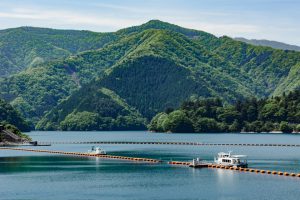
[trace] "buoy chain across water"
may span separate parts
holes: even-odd
[[[209,143],[189,142],[146,142],[120,141],[74,141],[72,142],[37,142],[40,144],[128,144],[147,145],[183,145],[202,146],[255,146],[274,147],[300,147],[300,144],[265,144],[237,143]]]
[[[38,152],[56,154],[73,155],[77,156],[96,157],[112,159],[127,160],[144,162],[157,163],[163,162],[161,160],[146,158],[128,157],[124,156],[110,155],[104,155],[94,154],[75,152],[67,152],[61,151],[45,150],[31,149],[21,148],[1,147],[0,150],[14,150],[19,151]],[[295,173],[276,171],[265,170],[248,168],[234,167],[227,166],[215,164],[208,164],[207,167],[210,168],[216,168],[232,170],[238,171],[251,172],[265,174],[277,175],[282,176],[300,177],[300,173]],[[173,165],[191,166],[191,162],[181,161],[169,161],[168,164]]]
[[[70,155],[81,156],[92,157],[96,157],[112,159],[127,160],[143,162],[158,163],[163,161],[160,160],[147,158],[129,157],[125,156],[107,155],[91,154],[87,153],[73,152],[55,151],[51,150],[44,150],[32,149],[20,148],[2,147],[1,146],[0,150],[11,150],[22,151],[35,152],[46,153],[57,154]]]

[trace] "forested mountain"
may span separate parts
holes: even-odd
[[[105,88],[100,88],[92,84],[90,87],[85,87],[74,93],[72,95],[43,117],[37,125],[37,129],[44,130],[81,130],[85,131],[98,130],[141,130],[145,129],[146,121],[139,112],[130,106],[114,92]]]
[[[93,49],[97,49],[104,46],[108,42],[114,39],[114,34],[110,33],[98,33],[87,31],[63,30],[59,30],[43,28],[25,27],[16,28],[3,30],[0,31],[0,77],[6,77],[21,71],[26,68],[32,66],[55,59],[62,58],[84,51]]]
[[[45,129],[62,128],[63,121],[74,118],[76,113],[91,112],[90,108],[98,106],[97,101],[91,101],[90,107],[86,106],[77,107],[75,99],[79,98],[77,103],[84,101],[85,97],[92,97],[104,102],[109,101],[109,95],[99,92],[104,88],[123,102],[134,112],[124,113],[112,110],[111,115],[106,115],[101,109],[95,112],[98,116],[116,118],[112,113],[117,113],[121,116],[135,116],[140,122],[143,117],[150,119],[157,113],[169,107],[178,107],[182,101],[190,98],[207,97],[219,97],[227,103],[232,103],[245,98],[254,97],[260,98],[280,94],[285,91],[292,91],[300,87],[300,53],[250,45],[227,37],[218,38],[205,32],[182,28],[178,26],[156,20],[152,20],[146,24],[121,30],[114,33],[99,34],[99,38],[92,42],[95,46],[83,47],[78,44],[77,51],[96,48],[63,59],[30,66],[21,72],[6,78],[0,81],[0,92],[2,97],[9,101],[25,116],[36,124],[40,121],[38,128]],[[81,117],[91,114],[85,113]],[[94,97],[94,93],[100,95]]]
[[[239,132],[243,131],[250,132],[261,132],[280,131],[289,133],[294,130],[300,132],[300,90],[298,90],[279,97],[274,97],[267,99],[259,99],[253,98],[242,101],[237,101],[234,105],[224,104],[219,98],[199,99],[187,101],[183,102],[181,106],[176,110],[172,110],[168,109],[164,112],[158,113],[151,121],[148,127],[150,131],[169,132],[234,132]]]
[[[289,50],[300,51],[300,46],[286,44],[286,43],[279,42],[275,41],[265,40],[249,39],[238,37],[233,39],[244,42],[250,44],[260,46],[266,46],[271,47],[277,49],[285,50]]]

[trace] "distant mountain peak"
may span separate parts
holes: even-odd
[[[183,34],[184,35],[191,38],[197,37],[206,38],[216,38],[215,36],[209,33],[203,31],[186,28],[184,28],[180,26],[166,22],[157,19],[153,19],[141,25],[131,27],[119,30],[117,33],[122,34],[128,34],[136,32],[140,32],[144,30],[151,29],[167,30],[172,31]]]
[[[269,40],[263,39],[260,40],[256,39],[247,39],[242,37],[238,37],[233,39],[243,42],[254,45],[259,46],[264,46],[271,47],[276,49],[287,50],[300,51],[300,46],[292,45],[281,42]]]

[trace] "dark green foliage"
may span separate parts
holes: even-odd
[[[176,107],[182,101],[189,97],[191,93],[199,93],[205,96],[211,96],[209,91],[202,83],[201,85],[191,78],[192,74],[190,71],[183,67],[177,65],[173,62],[163,58],[151,56],[140,57],[134,60],[125,62],[114,68],[112,72],[97,83],[106,87],[114,91],[123,98],[131,105],[135,107],[146,117],[151,118],[157,111],[162,110],[168,107]]]
[[[299,123],[296,127],[296,131],[299,132],[300,132],[300,125]]]
[[[175,132],[179,133],[186,132],[192,132],[194,131],[192,123],[185,113],[179,110],[175,111],[174,111],[168,114],[167,118],[164,121],[162,125],[163,125],[163,130],[167,132]]]
[[[249,132],[267,132],[279,130],[283,132],[290,133],[298,128],[300,121],[299,113],[300,103],[300,90],[278,97],[267,99],[258,100],[254,98],[247,100],[237,102],[233,105],[223,105],[220,99],[202,99],[184,102],[179,109],[174,111],[170,114],[162,113],[157,114],[151,121],[148,128],[153,131],[168,131],[164,125],[164,123],[161,124],[160,120],[166,121],[171,114],[175,112],[179,112],[188,119],[185,121],[190,121],[196,132],[242,132],[240,131]],[[186,130],[180,130],[180,132],[189,132],[190,128]],[[174,129],[172,132],[176,132]]]
[[[154,116],[150,123],[148,125],[148,129],[152,131],[160,132],[164,132],[165,131],[163,125],[164,121],[168,118],[168,114],[164,113],[159,113],[155,116]]]
[[[99,126],[103,124],[107,125],[105,124],[108,124],[100,118],[99,114],[85,111],[83,112],[70,113],[68,116],[67,114],[66,118],[60,123],[60,128],[61,130],[70,131],[82,131],[101,130]]]
[[[26,122],[19,112],[15,110],[12,106],[1,99],[0,100],[0,124],[4,124],[6,125],[10,124],[10,127],[17,127],[22,131],[30,131],[30,127],[28,122]]]
[[[61,103],[41,119],[37,125],[36,128],[40,130],[74,130],[78,131],[103,130],[138,130],[145,129],[145,120],[136,110],[129,106],[126,102],[113,92],[105,88],[97,88],[96,85],[90,85],[92,86],[83,88],[73,94],[66,100]]]
[[[164,113],[160,113],[158,114],[153,118],[148,126],[148,129],[152,131],[161,132],[168,132],[185,133],[194,132],[193,124],[192,123],[185,113],[180,110],[176,110],[168,114]]]
[[[202,117],[203,118],[199,118],[196,122],[195,120],[194,126],[195,128],[195,132],[222,132],[221,127],[219,127],[218,123],[215,119]]]
[[[285,121],[282,121],[280,124],[280,130],[285,133],[291,133],[293,131],[293,127],[289,125],[289,123]]]

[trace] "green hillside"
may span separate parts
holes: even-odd
[[[63,59],[30,66],[21,72],[1,80],[0,88],[1,96],[8,101],[35,124],[40,120],[38,129],[47,129],[62,128],[62,122],[68,119],[72,119],[78,111],[73,99],[78,98],[78,102],[97,93],[100,88],[106,88],[144,117],[150,119],[157,113],[169,107],[178,107],[182,101],[190,98],[207,97],[220,97],[224,102],[231,103],[250,97],[266,97],[280,94],[285,91],[290,91],[299,88],[300,52],[277,50],[266,47],[254,46],[225,37],[218,38],[208,33],[184,28],[156,20],[152,20],[146,24],[121,30],[115,33],[99,34],[99,43],[94,42],[98,49],[83,52]],[[78,44],[78,52],[95,46],[83,47]],[[80,112],[90,112],[88,107],[81,107]],[[58,110],[62,110],[66,115],[57,114]],[[92,101],[90,106],[96,106],[97,102]],[[102,117],[103,113],[99,111],[98,115]],[[126,114],[120,113],[120,116],[129,116]],[[95,119],[94,113],[92,118],[88,113],[91,119]],[[76,95],[78,92],[84,96]],[[72,54],[76,51],[69,50]],[[107,117],[116,118],[112,115]],[[84,113],[82,117],[88,114]]]
[[[248,99],[243,101],[239,101],[232,105],[224,105],[221,100],[217,98],[213,99],[198,99],[191,101],[186,101],[176,110],[168,110],[165,112],[158,113],[151,121],[148,127],[150,131],[169,132],[221,132],[239,132],[243,131],[250,132],[261,132],[280,131],[289,133],[293,131],[300,131],[300,90],[298,90],[285,95],[272,98],[259,100],[255,98]]]
[[[221,56],[226,60],[239,67],[243,71],[247,74],[247,76],[253,79],[255,83],[263,91],[265,96],[279,95],[286,91],[291,91],[299,85],[295,84],[292,80],[293,87],[289,88],[283,88],[279,89],[278,87],[285,82],[288,78],[290,72],[295,71],[299,71],[300,52],[279,50],[268,47],[264,47],[249,45],[245,43],[237,41],[227,37],[222,37],[219,41],[220,43],[213,48],[212,51],[217,54]],[[258,91],[252,91],[256,93]]]
[[[16,28],[3,30],[0,31],[0,77],[6,77],[21,71],[27,67],[36,65],[48,61],[69,56],[83,51],[100,48],[115,38],[114,34],[110,33],[98,33],[87,31],[63,30],[48,29],[44,28],[25,27]]]
[[[140,130],[145,129],[145,120],[140,113],[130,106],[114,92],[105,88],[99,88],[95,85],[91,85],[90,87],[86,87],[74,93],[50,112],[43,118],[40,121],[37,125],[37,129],[44,130],[81,130],[85,131],[98,130]]]

